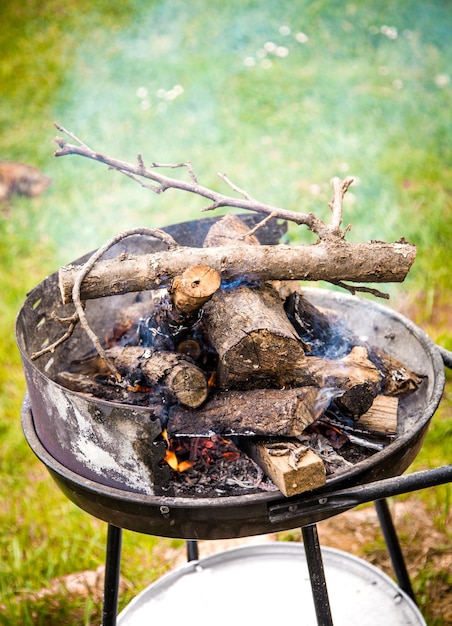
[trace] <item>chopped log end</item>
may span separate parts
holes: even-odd
[[[200,369],[189,363],[176,365],[167,378],[166,383],[180,403],[184,406],[192,408],[197,408],[201,406],[207,398],[208,392],[208,387],[205,375]]]
[[[248,453],[253,460],[260,465],[263,470],[271,479],[285,497],[290,497],[323,486],[326,482],[326,474],[324,464],[321,458],[298,442],[291,441],[287,442],[266,442],[250,443]]]
[[[373,382],[365,381],[364,382],[355,384],[344,391],[343,395],[336,398],[336,404],[344,410],[355,419],[370,410],[378,391],[378,387]]]
[[[197,311],[202,305],[206,303],[219,288],[221,283],[221,276],[219,272],[206,265],[199,264],[190,267],[186,270],[180,276],[176,276],[173,281],[171,290],[173,303],[177,310],[184,314],[191,314]]]

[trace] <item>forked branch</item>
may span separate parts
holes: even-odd
[[[176,189],[195,194],[208,199],[212,202],[201,210],[210,211],[222,207],[239,208],[266,215],[262,224],[272,218],[287,220],[306,227],[317,235],[321,241],[333,238],[343,238],[344,234],[340,228],[342,220],[342,204],[344,195],[354,179],[350,177],[342,181],[334,178],[332,182],[334,193],[330,206],[332,210],[332,220],[330,224],[326,224],[311,212],[307,213],[301,213],[288,210],[263,203],[253,198],[245,191],[236,185],[224,174],[219,174],[220,178],[239,196],[228,196],[209,189],[199,184],[190,162],[171,164],[162,164],[153,162],[146,168],[142,155],[138,155],[136,164],[125,162],[93,150],[72,133],[60,125],[55,123],[57,129],[72,139],[76,143],[71,144],[61,137],[56,137],[55,141],[59,147],[54,156],[79,155],[97,161],[128,176],[143,186],[157,194],[161,194],[169,189]],[[163,168],[187,168],[189,176],[189,181],[168,177],[155,170]],[[152,184],[146,183],[145,180],[151,180]]]

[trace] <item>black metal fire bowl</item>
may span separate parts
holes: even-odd
[[[218,498],[174,498],[150,496],[106,486],[80,476],[57,461],[47,451],[37,436],[28,397],[25,397],[22,409],[22,425],[25,436],[32,450],[43,463],[62,492],[77,506],[93,516],[117,527],[155,536],[202,540],[227,539],[272,533],[313,524],[365,503],[447,483],[452,480],[452,465],[378,480],[362,485],[355,479],[330,479],[325,487],[299,496],[285,498],[278,492]]]
[[[218,539],[263,534],[313,523],[337,513],[334,507],[318,506],[330,493],[400,476],[410,465],[420,450],[431,419],[442,397],[445,382],[444,363],[448,364],[451,355],[439,349],[423,331],[408,319],[387,307],[365,299],[324,289],[305,289],[304,294],[313,304],[335,310],[355,334],[398,359],[425,378],[417,392],[401,398],[398,415],[398,435],[390,445],[349,469],[329,476],[324,488],[292,498],[286,498],[278,491],[212,498],[159,496],[154,493],[153,482],[162,470],[145,462],[137,452],[147,445],[156,446],[154,439],[160,430],[160,423],[155,421],[146,407],[132,407],[85,396],[62,387],[53,380],[68,361],[84,356],[91,347],[84,332],[78,328],[71,338],[52,353],[31,361],[31,354],[61,336],[61,326],[49,318],[54,309],[62,318],[73,313],[72,306],[61,306],[57,272],[38,285],[28,296],[17,317],[16,336],[23,363],[28,392],[22,409],[22,424],[28,443],[68,498],[85,511],[116,526],[148,534],[189,539]],[[101,336],[106,328],[111,328],[118,306],[125,306],[134,293],[87,302],[87,315],[94,330]],[[183,245],[202,245],[204,234],[213,220],[200,220],[166,228]],[[159,242],[143,245],[141,240],[124,240],[120,249],[134,252],[158,249]],[[263,232],[263,243],[277,244],[284,229]],[[351,499],[338,505],[344,510],[360,503]],[[118,255],[118,247],[110,253]]]

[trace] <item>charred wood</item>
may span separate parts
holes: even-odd
[[[204,436],[212,432],[225,435],[295,436],[302,433],[306,427],[318,417],[318,389],[311,387],[286,390],[274,389],[258,389],[243,391],[216,392],[202,407],[194,412],[175,405],[170,409],[167,428],[169,436]]]
[[[411,393],[417,389],[422,381],[422,376],[409,369],[399,360],[386,353],[379,348],[369,344],[355,335],[335,313],[323,311],[310,303],[300,292],[295,291],[286,299],[285,308],[287,315],[300,337],[306,343],[306,354],[335,359],[343,356],[355,347],[360,346],[366,349],[368,358],[375,366],[381,374],[381,393],[392,395]]]
[[[105,353],[124,377],[129,387],[147,388],[151,391],[164,389],[171,393],[179,404],[193,408],[200,406],[207,399],[208,387],[206,378],[202,370],[184,356],[180,354],[169,352],[153,352],[149,349],[140,347],[128,346],[110,348]],[[72,373],[82,374],[86,376],[109,376],[110,372],[101,358],[97,355],[71,364]]]

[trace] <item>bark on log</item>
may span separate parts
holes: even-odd
[[[199,410],[191,411],[175,406],[170,409],[167,428],[169,436],[207,436],[212,433],[224,435],[291,436],[300,435],[318,416],[317,402],[319,390],[313,387],[307,387],[287,390],[271,389],[260,389],[245,391],[216,392]]]
[[[284,496],[288,497],[320,487],[326,483],[326,474],[324,464],[321,458],[312,451],[296,441],[250,443],[247,447],[247,453],[256,462],[279,489]]]
[[[283,305],[277,292],[268,284],[254,289],[244,286],[229,290],[220,289],[204,307],[203,321],[212,343],[218,354],[218,361],[216,385],[221,389],[234,388],[244,389],[281,386],[281,380],[290,377],[294,361],[299,365],[305,360],[302,341],[298,337],[284,312]]]
[[[159,288],[192,265],[206,265],[219,272],[222,277],[230,281],[246,277],[257,281],[288,280],[372,282],[376,283],[393,282],[403,282],[413,263],[416,255],[416,246],[402,242],[392,244],[383,242],[351,243],[341,240],[329,240],[310,245],[295,246],[279,245],[246,246],[232,245],[207,248],[178,247],[172,250],[140,255],[125,255],[111,260],[99,261],[83,281],[80,292],[82,300]],[[81,266],[68,265],[59,270],[59,283],[63,303],[71,302],[74,283]]]
[[[349,329],[335,312],[322,310],[314,306],[299,292],[292,292],[285,302],[285,309],[290,321],[301,338],[306,344],[307,354],[334,359],[342,357],[355,347],[362,346],[367,350],[367,357],[377,368],[381,375],[381,393],[389,395],[396,395],[410,393],[416,390],[422,381],[422,377],[408,368],[399,360],[389,355],[382,350],[362,340]]]
[[[149,390],[141,389],[136,387],[125,387],[114,384],[106,384],[94,378],[90,375],[65,371],[61,371],[56,376],[56,382],[73,391],[89,396],[93,396],[103,400],[130,405],[152,407],[152,416],[160,417],[165,409],[160,394],[150,394]]]
[[[140,347],[115,347],[107,350],[106,354],[118,370],[129,382],[132,387],[136,383],[140,386],[147,386],[153,390],[162,391],[166,390],[173,394],[179,403],[190,408],[197,408],[207,399],[208,387],[205,375],[197,366],[180,354],[168,352],[152,352],[148,349]],[[94,376],[107,376],[111,373],[99,355],[71,364],[70,372]]]

